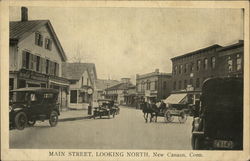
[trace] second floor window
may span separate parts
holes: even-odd
[[[191,73],[194,69],[194,64],[195,63],[191,62],[190,67],[190,68]]]
[[[179,81],[179,89],[182,89],[182,81]]]
[[[237,54],[237,61],[236,59],[237,65],[237,71],[241,70],[242,66],[242,59],[240,55],[241,54]]]
[[[174,68],[174,75],[178,75],[177,74],[178,67],[176,65]]]
[[[42,47],[43,45],[43,37],[40,33],[36,33],[35,36],[35,44]]]
[[[188,64],[185,64],[184,69],[184,73],[187,73],[188,69]]]
[[[211,68],[214,69],[215,67],[215,61],[216,61],[215,57],[212,57],[211,60]]]
[[[46,38],[45,41],[45,48],[49,50],[53,49],[52,48],[52,40],[48,38]]]
[[[173,86],[173,90],[176,90],[176,81],[174,81]]]
[[[165,80],[163,83],[163,89],[166,89],[167,84]]]
[[[208,69],[208,59],[206,57],[204,60],[204,68],[205,70]]]
[[[196,80],[196,88],[199,88],[200,86],[200,79],[198,77]]]
[[[180,65],[179,68],[179,74],[181,74],[183,69],[183,65]]]
[[[227,62],[228,67],[228,71],[231,72],[233,71],[233,61],[231,57],[229,55]]]
[[[186,90],[187,86],[187,80],[184,80],[184,87]]]
[[[201,60],[197,60],[197,71],[200,71],[201,65]]]

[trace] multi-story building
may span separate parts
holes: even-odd
[[[91,63],[63,63],[62,65],[63,77],[67,78],[68,79],[70,83],[69,90],[69,108],[74,109],[87,109],[91,102],[94,98],[95,85],[95,81],[97,78],[95,66],[95,64]],[[91,90],[94,92],[90,94],[89,94],[87,90]]]
[[[177,93],[182,93],[182,97],[187,97],[187,101],[190,103],[195,103],[196,100],[199,100],[202,86],[203,82],[208,78],[216,77],[231,76],[243,76],[243,41],[239,41],[238,43],[231,45],[223,47],[217,44],[195,51],[179,56],[172,58],[172,88],[171,94],[175,93],[175,98]]]
[[[96,95],[96,99],[101,99],[105,98],[105,94],[104,93],[105,89],[118,84],[121,83],[117,80],[103,79],[97,79],[95,82],[96,87],[95,92],[97,96]]]
[[[49,20],[28,20],[28,9],[25,7],[21,7],[21,21],[11,21],[10,24],[9,60],[9,86],[10,90],[18,88],[29,87],[35,87],[54,88],[59,90],[59,96],[58,101],[61,105],[61,108],[66,107],[68,102],[67,98],[69,83],[67,79],[61,77],[62,75],[62,71],[61,67],[63,62],[67,60],[66,56],[58,38]]]
[[[139,100],[143,99],[147,101],[149,100],[154,101],[158,101],[166,98],[169,96],[171,89],[171,77],[172,77],[170,73],[160,73],[158,68],[157,70],[156,68],[155,72],[145,74],[141,75],[137,74],[136,77],[136,83],[137,99]]]
[[[105,98],[111,99],[118,102],[120,104],[125,104],[126,102],[125,103],[125,98],[128,93],[129,86],[130,87],[134,85],[130,82],[130,78],[121,78],[121,83],[115,85],[107,88],[105,90]]]

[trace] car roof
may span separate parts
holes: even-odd
[[[13,90],[10,91],[13,92],[39,92],[43,93],[47,92],[54,93],[58,93],[58,90],[50,88],[46,88],[34,87],[29,87],[25,88],[21,88]]]

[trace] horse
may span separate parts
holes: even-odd
[[[142,111],[144,115],[143,115],[146,122],[147,124],[148,120],[148,114],[150,114],[150,122],[152,122],[152,118],[155,117],[155,119],[156,117],[155,122],[157,122],[157,118],[159,111],[156,105],[154,104],[152,104],[144,102],[142,104],[141,102]]]

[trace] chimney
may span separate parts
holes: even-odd
[[[155,73],[159,73],[159,69],[155,69]]]
[[[22,22],[27,21],[28,21],[28,8],[26,7],[21,7],[21,20]]]

